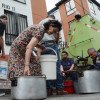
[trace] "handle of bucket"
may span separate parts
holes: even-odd
[[[54,51],[55,55],[56,53],[57,61],[58,59],[57,54],[55,50],[54,49],[50,47],[46,47],[46,48],[51,50]]]
[[[15,79],[14,74],[16,73],[14,71],[10,71],[9,76],[10,81],[11,80]],[[11,78],[11,73],[13,76]]]

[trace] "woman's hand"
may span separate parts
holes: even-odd
[[[24,72],[24,76],[29,76],[30,74],[29,66],[25,66]]]
[[[46,47],[42,45],[38,44],[35,46],[39,48],[43,51],[47,50],[46,49]]]
[[[43,51],[45,51],[47,49],[44,45],[41,49]]]

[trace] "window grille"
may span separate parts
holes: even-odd
[[[5,10],[4,12],[7,16],[8,20],[6,25],[5,36],[5,41],[6,45],[11,45],[15,38],[28,26],[27,21],[27,16],[16,13],[9,11]]]
[[[69,15],[75,12],[76,10],[75,4],[74,0],[71,0],[65,4],[66,12],[67,10],[67,15]]]

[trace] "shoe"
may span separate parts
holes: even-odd
[[[47,94],[48,96],[53,95],[53,91],[51,89],[47,89]]]
[[[56,94],[58,95],[62,95],[67,94],[67,92],[63,90],[56,90]]]

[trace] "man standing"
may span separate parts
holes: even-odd
[[[94,49],[96,48],[89,48],[87,51],[89,56],[90,56],[93,61],[93,66],[90,67],[90,69],[100,69],[100,52],[98,52]]]
[[[56,86],[56,93],[57,95],[61,95],[64,94],[63,88],[63,84],[62,75],[60,69],[60,64],[61,66],[60,61],[60,59],[58,47],[57,45],[59,37],[59,33],[57,34],[51,34],[53,35],[44,34],[44,36],[40,43],[42,43],[40,44],[46,47],[50,47],[54,49],[56,51],[57,55],[58,58],[56,67],[57,71],[57,75]],[[47,80],[47,93],[48,95],[52,95],[53,93],[53,84],[52,86],[53,82],[52,80]],[[55,18],[55,16],[54,15],[51,15],[47,16],[47,18],[41,21],[39,24],[43,24],[48,21],[50,20],[54,20]],[[51,50],[47,49],[46,51],[41,52],[42,55],[49,54],[56,54]]]
[[[0,54],[2,50],[2,56],[0,57],[5,58],[5,56],[4,43],[3,37],[4,31],[6,26],[5,26],[7,22],[7,17],[4,13],[4,15],[1,15],[0,18]]]

